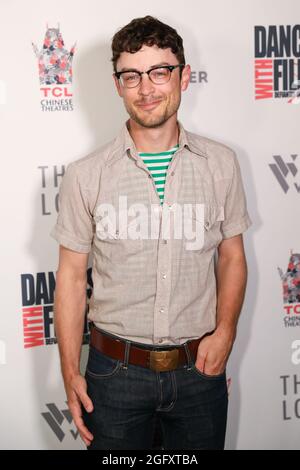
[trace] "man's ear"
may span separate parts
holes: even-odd
[[[181,80],[181,90],[184,91],[186,90],[190,82],[191,70],[190,65],[185,65],[185,66],[182,71]]]
[[[117,89],[117,91],[120,97],[123,97],[122,88],[120,85],[120,83],[116,76],[114,74],[112,75],[115,83],[115,85]]]

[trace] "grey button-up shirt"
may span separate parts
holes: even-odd
[[[59,195],[59,212],[56,225],[50,233],[60,244],[74,251],[93,254],[92,276],[94,285],[88,316],[98,327],[121,337],[148,344],[180,344],[214,330],[216,323],[216,280],[214,268],[214,255],[219,244],[222,240],[242,233],[252,224],[247,212],[246,202],[239,165],[234,151],[223,144],[187,131],[179,121],[179,147],[169,165],[165,184],[164,203],[160,203],[153,178],[138,153],[126,124],[115,139],[91,154],[72,163],[68,167],[61,183]],[[190,243],[190,231],[181,232],[187,236],[174,236],[179,218],[175,219],[173,214],[176,207],[181,209],[187,226],[200,234],[198,243]],[[138,209],[139,217],[132,218],[131,206]],[[104,212],[113,207],[115,212]]]

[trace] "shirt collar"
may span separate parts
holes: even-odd
[[[128,128],[128,124],[129,120],[127,120],[123,126],[120,132],[116,138],[113,144],[108,160],[109,165],[115,161],[123,157],[126,153],[130,152],[135,159],[138,153],[134,142],[129,132]],[[208,158],[206,150],[205,142],[201,137],[186,131],[180,121],[177,120],[179,128],[179,147],[177,151],[183,148],[187,148],[191,152],[196,155],[201,157]]]
[[[201,157],[207,158],[208,156],[206,150],[206,146],[203,138],[187,131],[185,129],[180,121],[178,121],[179,129],[179,150],[184,147],[186,148],[193,153]]]

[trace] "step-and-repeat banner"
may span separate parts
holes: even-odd
[[[1,414],[0,447],[4,449],[84,449],[67,406],[60,370],[58,349],[53,324],[53,302],[59,248],[49,234],[56,220],[58,208],[58,191],[67,164],[87,154],[111,139],[117,134],[127,116],[113,83],[110,45],[113,34],[132,19],[150,14],[175,27],[183,38],[187,62],[192,70],[190,87],[183,95],[179,118],[188,130],[222,142],[234,149],[239,159],[253,225],[244,235],[249,271],[249,280],[237,338],[228,366],[228,383],[230,400],[226,449],[300,449],[300,223],[299,218],[300,184],[300,144],[299,129],[300,107],[300,3],[296,0],[191,0],[184,2],[179,0],[114,2],[59,0],[49,2],[0,0],[0,27],[1,211],[1,297],[0,336]],[[87,353],[88,331],[86,327],[83,342],[82,366],[84,370]],[[91,269],[88,270],[87,297],[92,293]]]

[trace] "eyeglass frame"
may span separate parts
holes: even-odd
[[[119,81],[120,81],[121,75],[124,73],[133,72],[138,74],[140,78],[139,77],[139,82],[135,85],[131,87],[126,87],[122,84],[126,89],[134,88],[140,85],[140,84],[142,80],[142,74],[147,74],[150,81],[156,85],[164,85],[164,84],[169,82],[172,74],[173,70],[179,67],[184,67],[187,65],[185,64],[177,64],[175,65],[163,65],[150,68],[148,71],[141,72],[135,69],[119,71],[120,72],[114,72],[114,74]],[[167,81],[163,83],[157,83],[153,82],[150,76],[151,71],[158,69],[162,69],[160,68],[167,69],[170,71],[170,75],[168,81]]]

